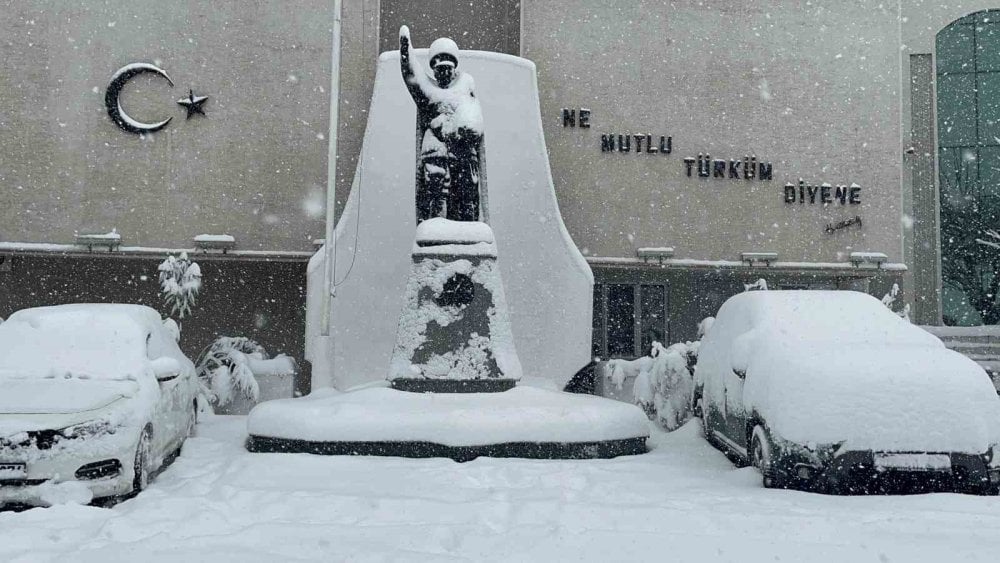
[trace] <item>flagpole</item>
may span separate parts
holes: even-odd
[[[341,28],[342,0],[334,0],[334,11],[330,103],[329,140],[326,206],[325,265],[322,318],[322,336],[330,336],[331,299],[335,294],[335,283],[334,276],[336,238],[335,227],[335,203],[336,199],[339,119],[340,66],[341,54]]]

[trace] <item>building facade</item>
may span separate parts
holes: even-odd
[[[549,159],[563,220],[595,273],[593,355],[636,358],[655,340],[670,342],[695,338],[697,324],[730,296],[762,280],[771,288],[854,288],[881,297],[898,283],[917,323],[994,323],[993,259],[1000,251],[974,241],[994,226],[993,168],[1000,168],[1000,132],[994,132],[1000,93],[994,89],[993,13],[986,2],[848,2],[643,0],[627,3],[586,0],[426,0],[345,0],[343,5],[336,191],[338,212],[348,197],[364,130],[378,52],[395,49],[398,27],[409,23],[417,48],[448,35],[462,47],[520,55],[535,62]],[[168,253],[188,249],[203,268],[205,290],[184,329],[184,348],[193,355],[219,334],[252,336],[273,351],[302,357],[306,262],[324,232],[325,196],[329,173],[332,0],[265,2],[168,0],[71,5],[53,0],[0,1],[4,62],[0,89],[0,318],[23,307],[74,301],[119,300],[160,306],[155,267]],[[148,72],[133,77],[117,97],[131,118],[148,125],[171,117],[165,128],[141,135],[122,130],[107,110],[109,82],[116,71],[132,63],[152,63],[170,77]],[[122,239],[111,251],[76,245],[77,234],[113,231]],[[204,234],[233,236],[232,250],[195,250],[193,238]],[[200,115],[177,102],[208,95]]]

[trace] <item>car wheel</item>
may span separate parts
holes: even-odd
[[[134,465],[133,494],[137,493],[147,488],[150,478],[152,462],[152,430],[148,425],[143,431],[140,437],[136,450]]]
[[[751,438],[750,453],[750,463],[761,471],[763,486],[766,488],[785,488],[785,482],[774,467],[773,447],[763,427],[758,425],[754,427]]]

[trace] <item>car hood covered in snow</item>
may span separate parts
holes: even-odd
[[[0,416],[8,414],[65,414],[99,410],[123,398],[132,397],[138,389],[138,384],[133,381],[90,380],[54,378],[50,379],[10,379],[0,378]]]
[[[914,451],[983,453],[1000,439],[1000,401],[985,371],[971,360],[944,347],[913,345],[852,345],[844,348],[832,347],[825,341],[758,339],[755,353],[749,358],[744,389],[744,401],[747,409],[759,413],[777,436],[801,444],[843,444],[843,450]]]

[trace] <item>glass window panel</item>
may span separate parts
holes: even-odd
[[[604,328],[603,285],[595,283],[593,295],[592,340],[592,357],[599,357],[603,358],[605,356],[604,337]]]
[[[978,193],[977,155],[975,149],[970,147],[948,148],[942,147],[939,152],[940,183],[942,196],[953,197],[962,197]]]
[[[976,141],[976,113],[975,84],[975,74],[961,74],[939,76],[938,85],[938,129],[939,145],[949,147],[967,145],[974,145]]]
[[[981,192],[983,196],[987,196],[995,200],[1000,197],[1000,146],[991,146],[987,147],[982,147],[979,152],[979,169]]]
[[[947,73],[974,72],[973,46],[974,42],[974,28],[970,25],[953,24],[938,33],[936,44],[936,66],[938,74]]]
[[[986,10],[964,17],[960,22],[971,20],[975,15],[975,21],[981,24],[996,23],[1000,22],[1000,10],[992,9],[994,10]]]
[[[1000,224],[1000,9],[975,13],[957,21],[938,35],[938,127],[941,206],[941,257],[943,288],[942,298],[945,323],[963,325],[997,323],[1000,319],[997,301],[990,286],[998,267],[993,254],[984,252],[976,240],[984,230]],[[970,29],[973,33],[975,52],[970,56],[967,52]]]
[[[607,302],[607,341],[608,355],[614,357],[635,357],[635,286],[620,284],[609,284]]]
[[[1000,145],[1000,73],[979,73],[978,78],[979,87],[978,94],[979,138],[980,144],[989,145]]]
[[[976,27],[976,67],[978,71],[1000,70],[1000,18],[993,20],[997,23],[982,24]]]
[[[640,317],[641,353],[646,355],[650,350],[654,341],[659,342],[665,346],[668,345],[666,330],[666,296],[665,287],[661,285],[642,285],[640,296]]]

